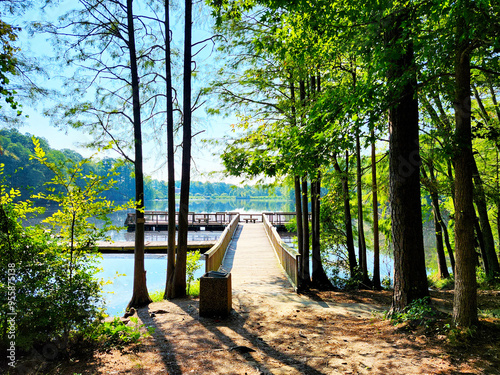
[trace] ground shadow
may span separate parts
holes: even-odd
[[[279,362],[284,365],[292,367],[304,374],[318,375],[323,373],[301,361],[269,345],[259,336],[251,332],[244,328],[247,318],[246,314],[232,310],[228,318],[208,318],[200,317],[197,309],[184,310],[195,320],[202,324],[204,328],[216,336],[220,342],[228,348],[238,353],[241,357],[247,361],[257,363],[257,367],[262,374],[272,374],[271,369],[264,361],[260,361],[250,353],[245,352],[245,347],[240,349],[241,345],[232,338],[222,332],[219,327],[229,326],[226,322],[231,322],[232,327],[242,338],[250,343],[261,351],[267,356]],[[183,309],[186,305],[178,305]],[[236,321],[237,325],[233,326]]]

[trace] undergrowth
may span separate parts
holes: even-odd
[[[190,289],[186,291],[188,295],[194,297],[198,297],[200,293],[200,283],[199,279],[192,282],[189,288]],[[157,291],[150,293],[150,298],[151,298],[153,302],[160,302],[164,300],[164,291]]]
[[[146,332],[140,332],[144,325],[139,323],[137,317],[131,317],[130,322],[134,323],[131,325],[125,324],[125,322],[121,321],[119,317],[115,317],[112,321],[102,323],[98,327],[92,334],[89,339],[95,343],[100,347],[105,349],[112,348],[122,348],[129,344],[140,342],[141,338],[149,335],[153,333],[154,329],[153,327],[148,327]]]
[[[430,304],[430,297],[424,297],[424,298],[415,300],[409,304],[406,308],[401,311],[393,311],[386,314],[386,318],[390,320],[393,325],[396,325],[407,322],[411,323],[412,326],[416,326],[425,325],[430,320],[435,320],[437,313]]]

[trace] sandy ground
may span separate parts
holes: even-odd
[[[500,374],[500,325],[483,320],[475,339],[458,348],[450,345],[446,335],[421,329],[414,330],[393,326],[376,312],[388,307],[390,292],[361,291],[349,294],[334,292],[319,292],[309,296],[297,296],[296,304],[281,297],[263,299],[254,295],[237,294],[233,299],[233,310],[228,318],[203,318],[198,315],[198,299],[158,302],[138,311],[137,316],[146,326],[155,328],[155,333],[140,343],[121,350],[116,349],[60,364],[51,369],[47,368],[37,373],[70,374],[292,374]],[[433,300],[443,308],[450,307],[452,292],[433,293]],[[481,297],[485,304],[498,306],[498,292],[485,293]]]

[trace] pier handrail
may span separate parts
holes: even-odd
[[[206,252],[204,253],[205,259],[205,272],[213,271],[217,271],[222,263],[224,256],[235,231],[238,225],[240,219],[238,213],[232,220],[228,226],[224,230],[216,244]]]
[[[279,261],[293,286],[297,289],[298,283],[298,260],[299,256],[296,251],[284,243],[278,233],[275,227],[271,223],[268,218],[266,214],[263,214],[263,221],[266,233],[274,249]]]

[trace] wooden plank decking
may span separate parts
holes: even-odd
[[[265,232],[264,227],[262,223],[249,223],[241,224],[235,234],[232,241],[220,270],[231,273],[233,293],[256,293],[262,295],[271,294],[290,293],[296,295],[292,286],[285,275],[283,270]]]

